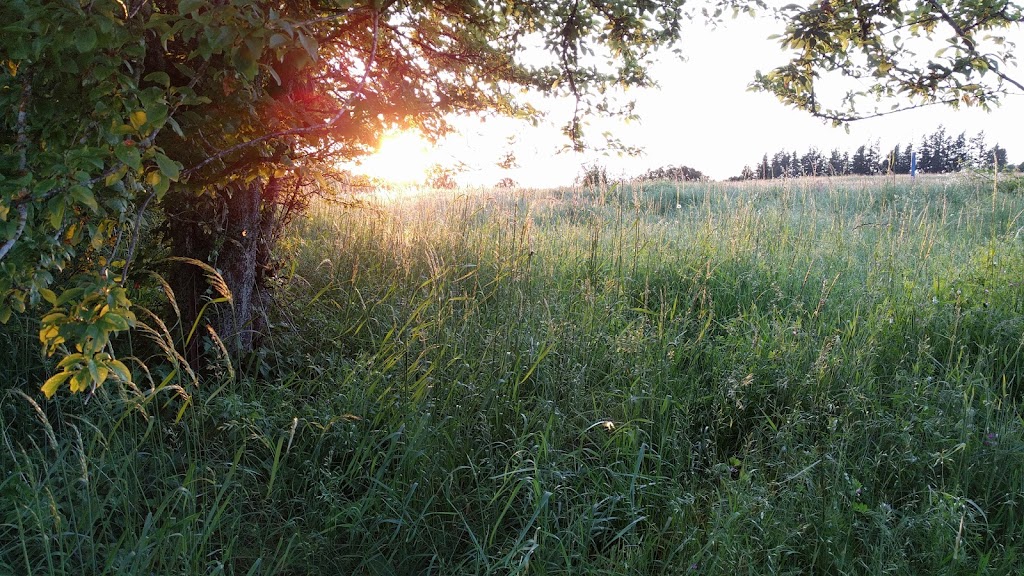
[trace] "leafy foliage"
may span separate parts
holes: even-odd
[[[1003,0],[984,0],[844,1],[823,0],[805,5],[789,4],[778,11],[787,24],[785,32],[778,37],[782,47],[795,53],[789,63],[757,77],[753,87],[774,93],[784,103],[839,124],[866,117],[883,115],[904,109],[935,104],[989,107],[1010,91],[1024,91],[1022,81],[1007,75],[1007,65],[1015,60],[1015,46],[1003,36],[1009,28],[1024,21],[1021,5]],[[826,78],[849,79],[853,85],[836,103],[820,89],[819,82]]]

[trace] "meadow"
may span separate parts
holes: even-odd
[[[107,385],[86,404],[80,394],[45,401],[37,390],[46,369],[31,320],[17,316],[0,333],[0,374],[7,387],[0,400],[0,574],[575,574],[1007,574],[1024,572],[1024,187],[1019,179],[961,175],[928,177],[822,178],[736,183],[638,183],[555,190],[456,190],[348,205],[318,204],[284,238],[271,334],[257,356],[229,359],[195,385],[170,353],[140,336],[120,345],[136,357],[137,389]],[[179,345],[188,328],[168,322],[152,339]]]

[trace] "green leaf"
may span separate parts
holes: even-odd
[[[32,173],[28,173],[18,178],[9,181],[10,187],[25,187],[32,183]]]
[[[153,72],[145,76],[143,80],[156,83],[166,87],[170,87],[170,77],[166,72],[158,71],[157,72]]]
[[[197,10],[204,4],[204,0],[181,0],[178,5],[179,14],[185,15],[193,12]]]
[[[95,30],[87,26],[78,29],[75,34],[75,45],[78,50],[83,53],[88,52],[94,49],[97,43],[97,36]]]
[[[70,194],[74,200],[90,208],[94,213],[98,211],[98,206],[93,193],[91,189],[81,185],[75,185],[70,188]]]
[[[318,59],[318,43],[316,39],[311,36],[308,36],[299,31],[298,35],[300,43],[315,63]]]
[[[254,79],[259,69],[256,60],[248,49],[243,48],[236,51],[232,58],[232,64],[248,81]]]
[[[102,316],[101,322],[111,331],[123,331],[129,329],[129,323],[125,318],[115,313],[109,312]]]
[[[119,160],[132,169],[137,171],[142,169],[141,160],[141,154],[137,147],[123,144],[117,144],[114,149],[115,155]]]
[[[100,386],[105,382],[109,373],[109,368],[102,362],[98,362],[94,359],[90,359],[88,365],[89,369],[89,373],[92,378],[93,386]]]
[[[152,126],[156,127],[162,125],[168,117],[169,110],[167,105],[162,102],[157,102],[146,108],[149,114],[149,121]]]
[[[57,304],[62,305],[66,304],[71,301],[82,297],[86,291],[81,287],[74,287],[64,291],[58,299]]]
[[[85,356],[80,353],[74,353],[69,355],[63,359],[58,363],[58,367],[61,368],[66,369],[75,365],[85,360]]]
[[[269,47],[272,49],[276,49],[288,43],[290,39],[285,35],[278,33],[274,33],[271,37],[269,41]]]
[[[89,369],[81,369],[74,374],[70,387],[73,393],[81,392],[87,390],[91,381]]]
[[[184,133],[177,121],[172,117],[167,117],[167,123],[175,134],[184,139]]]
[[[170,183],[170,178],[161,178],[159,182],[153,186],[153,188],[157,195],[157,200],[162,200],[164,196],[169,189]]]
[[[49,222],[54,229],[59,229],[65,213],[65,200],[62,196],[57,196],[50,201],[47,206],[47,210],[49,217]]]
[[[180,174],[180,164],[171,159],[163,153],[158,152],[155,156],[156,161],[162,174],[172,181],[178,181]]]
[[[50,178],[38,182],[34,185],[33,189],[33,193],[38,195],[42,195],[48,192],[55,187],[56,183],[56,179]]]

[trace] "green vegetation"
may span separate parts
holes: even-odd
[[[728,184],[682,183],[555,191],[446,191],[356,209],[319,204],[281,240],[286,273],[278,277],[273,336],[256,354],[236,359],[237,372],[209,373],[194,387],[147,338],[116,342],[139,387],[107,384],[86,404],[81,396],[60,396],[43,403],[37,388],[47,372],[39,353],[38,320],[17,314],[0,335],[0,375],[10,388],[0,401],[0,573],[237,574],[1009,574],[1024,570],[1024,431],[1020,411],[1024,381],[1024,197],[1019,182],[934,178],[812,179]],[[170,325],[162,342],[183,340],[189,326]],[[131,297],[158,306],[159,292]]]

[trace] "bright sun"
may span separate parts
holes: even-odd
[[[416,132],[395,131],[387,134],[383,137],[376,152],[361,161],[359,171],[369,176],[395,184],[422,184],[426,178],[428,170],[438,162],[433,146]]]

